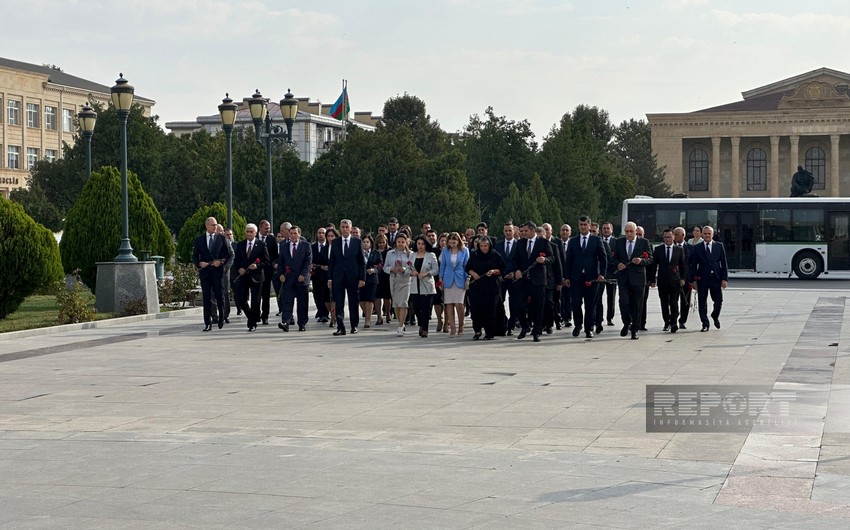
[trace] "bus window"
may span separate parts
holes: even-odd
[[[761,240],[765,242],[779,242],[792,241],[791,214],[791,209],[763,209],[760,213],[761,229]]]
[[[815,242],[824,240],[824,211],[820,209],[795,209],[793,212],[793,241]]]
[[[679,226],[684,226],[685,218],[685,212],[681,210],[669,210],[659,208],[656,212],[656,221],[653,234],[650,234],[648,228],[645,227],[646,232],[645,237],[651,241],[656,241],[661,242],[663,231],[668,228],[673,229]]]

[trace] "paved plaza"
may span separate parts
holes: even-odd
[[[395,325],[363,329],[357,336],[333,337],[329,328],[312,323],[306,332],[281,332],[273,324],[248,334],[242,319],[205,334],[199,310],[182,311],[151,319],[133,317],[89,325],[0,334],[0,528],[248,528],[549,529],[572,528],[850,528],[850,328],[844,290],[727,289],[721,329],[700,334],[697,314],[679,334],[661,333],[657,293],[651,292],[649,330],[637,342],[619,337],[619,325],[588,341],[561,330],[537,343],[508,337],[487,342],[433,333],[427,339],[395,337]],[[646,384],[763,385],[797,395],[785,424],[764,424],[736,433],[646,432]]]

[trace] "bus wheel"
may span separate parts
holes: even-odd
[[[823,271],[823,267],[821,259],[817,253],[810,251],[805,251],[795,255],[793,262],[793,270],[796,276],[801,279],[810,280],[816,279]]]

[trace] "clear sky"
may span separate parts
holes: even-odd
[[[272,0],[2,0],[0,56],[25,62],[56,64],[68,73],[110,86],[122,71],[139,94],[155,100],[161,124],[215,113],[226,91],[236,100],[250,96],[255,88],[277,102],[289,87],[295,95],[331,105],[341,92],[341,79],[348,79],[352,110],[380,114],[387,98],[407,93],[425,100],[428,113],[450,132],[462,129],[473,114],[481,115],[488,106],[509,119],[529,121],[540,142],[562,115],[581,103],[607,109],[614,124],[630,118],[645,119],[646,113],[687,112],[740,100],[741,92],[825,66],[850,73],[850,7],[842,1],[656,0],[652,1],[586,0],[400,0],[299,2]]]

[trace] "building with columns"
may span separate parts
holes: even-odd
[[[743,100],[689,113],[647,114],[651,130],[652,148],[660,167],[666,167],[666,180],[673,191],[695,197],[789,197],[792,176],[801,165],[811,172],[815,180],[813,192],[820,196],[850,196],[850,74],[826,68],[820,69],[743,92]]]

